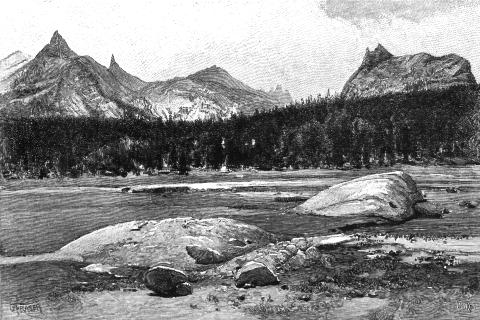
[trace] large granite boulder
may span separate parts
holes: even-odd
[[[370,175],[359,178],[336,185],[322,191],[294,209],[299,214],[304,214],[337,217],[350,217],[358,224],[394,222],[401,222],[412,218],[416,215],[413,206],[418,202],[423,201],[423,197],[417,188],[415,181],[407,174],[401,171]]]
[[[60,249],[59,253],[66,256],[79,255],[86,263],[98,263],[115,267],[129,265],[148,267],[163,264],[183,270],[195,270],[201,268],[200,264],[212,264],[222,262],[244,254],[276,240],[273,235],[257,227],[245,224],[231,219],[221,218],[202,219],[184,218],[176,218],[157,221],[133,221],[105,227],[83,236]],[[245,243],[245,246],[238,246],[237,242]]]

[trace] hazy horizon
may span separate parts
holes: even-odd
[[[33,56],[49,41],[54,31],[58,30],[74,51],[81,55],[88,55],[108,67],[112,53],[122,68],[146,81],[157,81],[190,74],[213,65],[223,67],[233,76],[254,88],[268,90],[278,84],[289,90],[295,99],[326,92],[328,88],[339,91],[350,75],[358,68],[367,47],[373,49],[380,42],[395,56],[425,52],[438,56],[456,52],[470,61],[474,75],[480,79],[480,56],[477,52],[480,45],[480,34],[474,32],[480,25],[480,3],[464,0],[429,1],[411,0],[385,0],[381,2],[370,0],[307,0],[299,2],[289,1],[184,1],[180,3],[167,1],[100,1],[21,0],[3,6],[5,18],[0,20],[1,34],[0,58],[18,50]]]

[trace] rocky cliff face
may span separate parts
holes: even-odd
[[[32,60],[22,59],[20,55],[15,59],[6,57],[17,64],[15,70],[7,74],[0,68],[0,105],[0,115],[9,116],[94,116],[119,118],[127,115],[178,120],[189,120],[217,118],[225,119],[236,113],[252,114],[256,109],[262,110],[285,105],[281,97],[253,89],[233,77],[225,70],[215,66],[202,70],[187,77],[148,83],[130,74],[120,67],[112,54],[109,68],[104,67],[88,56],[80,56],[75,53],[59,33],[55,32],[50,41]]]
[[[421,53],[413,55],[398,56],[394,56],[379,44],[374,51],[367,50],[360,68],[352,75],[343,88],[342,95],[347,98],[379,96],[392,93],[397,93],[427,90],[440,90],[447,89],[454,86],[476,86],[476,81],[471,71],[470,63],[465,59],[455,54],[451,54],[440,57],[435,57],[426,53]]]

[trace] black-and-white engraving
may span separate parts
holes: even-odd
[[[480,85],[480,2],[465,0],[265,0],[107,1],[19,0],[1,4],[0,63],[0,319],[9,319],[453,319],[480,319]]]

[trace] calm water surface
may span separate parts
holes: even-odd
[[[331,185],[373,172],[365,170],[351,171],[303,170],[288,172],[279,172],[215,174],[199,174],[184,178],[180,182],[231,181],[267,181],[275,185],[267,187],[233,191],[195,191],[160,194],[122,193],[112,191],[107,188],[139,184],[171,183],[177,181],[175,176],[144,177],[128,179],[84,179],[61,182],[50,181],[25,183],[12,183],[0,192],[0,248],[4,255],[34,254],[54,251],[71,241],[89,232],[108,225],[138,219],[159,219],[188,216],[200,218],[221,216],[230,217],[259,226],[269,231],[290,236],[325,234],[345,222],[339,219],[293,215],[288,211],[297,204],[274,201],[277,192],[292,192],[310,196]],[[453,212],[438,220],[413,220],[401,225],[367,230],[407,233],[458,235],[467,234],[480,236],[480,208],[465,209],[458,206],[458,202],[465,199],[480,199],[480,168],[476,166],[466,167],[419,167],[408,166],[393,168],[405,170],[413,176],[421,189],[426,191],[428,199],[439,202]],[[444,191],[447,186],[456,186],[461,192],[452,194]],[[382,171],[393,170],[389,168]]]

